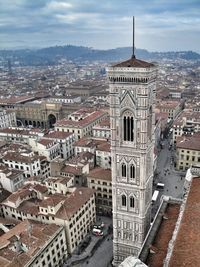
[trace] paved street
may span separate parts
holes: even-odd
[[[108,267],[110,262],[112,259],[112,239],[110,234],[109,236],[104,239],[104,240],[97,249],[92,257],[83,263],[75,266],[79,267]],[[97,236],[96,238],[98,238]]]
[[[104,222],[105,225],[103,229],[104,235],[103,237],[90,234],[91,238],[90,244],[83,250],[81,254],[77,254],[76,251],[73,253],[72,257],[68,259],[64,265],[64,267],[69,267],[73,266],[80,267],[109,267],[109,264],[112,259],[112,243],[113,245],[112,238],[112,233],[108,234],[109,233],[108,229],[111,224],[112,226],[112,219],[108,217],[101,216],[97,216],[97,223]],[[77,260],[81,260],[79,264]],[[93,248],[96,247],[95,249]]]
[[[174,165],[172,160],[174,152],[172,152],[174,151],[169,149],[169,142],[166,138],[163,143],[164,145],[163,149],[161,149],[158,156],[157,165],[157,171],[158,175],[154,178],[154,184],[156,184],[159,182],[165,184],[164,189],[157,189],[155,185],[153,187],[153,191],[155,190],[159,190],[160,191],[159,196],[156,202],[153,206],[152,215],[153,218],[155,214],[160,202],[160,198],[163,194],[177,198],[181,198],[182,196],[184,180],[184,173],[177,172],[174,168]]]

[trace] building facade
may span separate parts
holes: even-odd
[[[154,104],[156,84],[156,66],[152,64],[137,59],[133,56],[131,59],[108,68],[108,75],[110,91],[111,141],[112,178],[113,214],[113,250],[114,258],[113,262],[114,266],[118,266],[124,259],[130,255],[137,255],[141,247],[150,224],[152,188],[153,170],[154,131]]]

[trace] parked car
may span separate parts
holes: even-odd
[[[96,236],[103,236],[103,231],[100,229],[93,228],[92,233]]]

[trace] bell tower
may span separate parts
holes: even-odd
[[[129,60],[113,65],[107,69],[107,75],[109,80],[110,98],[111,136],[112,179],[113,213],[113,251],[114,257],[113,264],[116,266],[131,254],[137,256],[150,225],[153,170],[154,131],[154,104],[156,84],[156,75],[157,71],[155,65],[135,58],[134,49],[134,17],[133,19],[133,55]]]

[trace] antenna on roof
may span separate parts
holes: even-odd
[[[133,51],[132,58],[135,58],[135,19],[133,15],[133,48],[132,46]]]

